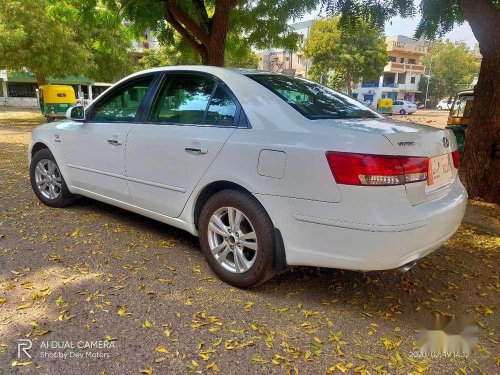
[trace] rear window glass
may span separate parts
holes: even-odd
[[[294,78],[283,75],[273,74],[249,74],[248,77],[259,83],[276,94],[287,103],[307,118],[312,119],[335,119],[358,118],[380,118],[378,114],[354,99],[323,86],[303,79]]]

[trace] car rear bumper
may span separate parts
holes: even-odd
[[[454,234],[461,224],[467,201],[467,193],[458,178],[448,194],[435,200],[413,206],[408,203],[403,188],[394,187],[391,195],[385,192],[379,196],[365,197],[359,195],[358,203],[347,200],[337,203],[316,202],[290,198],[260,195],[258,197],[269,212],[274,224],[282,233],[285,247],[287,264],[325,267],[367,271],[393,269],[423,257],[437,249]],[[380,191],[371,190],[377,195]]]

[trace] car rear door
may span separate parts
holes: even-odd
[[[61,123],[60,141],[64,157],[67,164],[71,182],[74,187],[90,192],[122,201],[128,202],[130,197],[125,176],[125,146],[128,135],[140,113],[141,104],[148,89],[152,84],[155,74],[148,74],[133,78],[115,87],[86,110],[87,120],[82,122]]]
[[[223,82],[208,75],[193,72],[172,73],[164,73],[161,85],[156,96],[149,105],[149,109],[140,123],[134,125],[128,137],[126,152],[126,169],[130,194],[135,205],[171,217],[179,216],[192,191],[218,154],[227,140],[236,128],[239,122],[240,107],[236,99]]]

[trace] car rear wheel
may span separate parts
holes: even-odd
[[[210,266],[220,279],[231,285],[242,288],[248,288],[256,286],[266,281],[274,275],[273,261],[274,257],[274,238],[273,225],[267,213],[260,203],[251,195],[235,190],[223,190],[212,196],[206,203],[201,212],[199,226],[199,234],[200,246]]]
[[[442,107],[440,106],[437,107],[438,110],[442,110]]]
[[[400,112],[401,115],[405,115],[406,113],[407,112],[403,109],[401,109]]]
[[[74,201],[74,197],[69,191],[55,159],[49,149],[42,149],[35,153],[31,160],[30,169],[30,181],[34,192],[41,202],[52,207],[63,207],[69,205]]]

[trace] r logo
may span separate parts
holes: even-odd
[[[19,339],[18,342],[18,352],[17,354],[18,358],[21,358],[21,351],[29,358],[31,358],[31,356],[28,351],[32,346],[32,341],[28,339]]]

